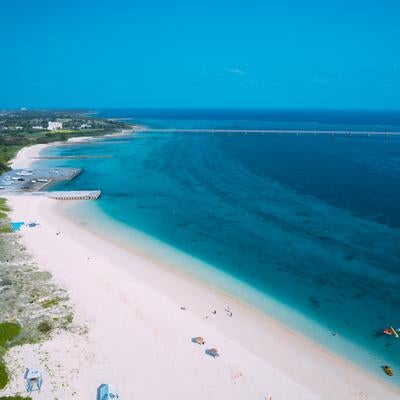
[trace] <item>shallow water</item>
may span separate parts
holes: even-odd
[[[109,154],[114,158],[46,161],[41,164],[84,167],[84,173],[75,180],[56,187],[66,189],[101,189],[104,195],[95,203],[85,203],[78,212],[80,219],[87,223],[96,218],[94,225],[100,230],[102,213],[161,242],[174,248],[203,262],[184,265],[186,269],[206,280],[212,280],[213,272],[210,265],[238,280],[214,280],[214,284],[256,306],[297,331],[321,343],[383,378],[380,367],[384,362],[400,370],[400,341],[382,334],[382,329],[392,324],[400,329],[400,210],[400,140],[379,138],[237,134],[227,135],[197,134],[171,134],[152,132],[116,139],[49,149],[50,154],[77,155]],[[198,120],[180,121],[175,124],[190,126],[198,124]],[[159,120],[159,126],[171,125],[171,120]],[[213,120],[203,120],[203,126],[213,126]],[[141,245],[152,246],[151,240],[143,240]],[[233,287],[239,281],[247,284],[242,287]],[[270,126],[264,121],[262,127]]]

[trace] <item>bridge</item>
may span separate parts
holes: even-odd
[[[174,128],[158,129],[145,127],[142,131],[149,132],[176,133],[192,133],[199,134],[203,133],[220,134],[238,134],[236,133],[245,134],[289,134],[298,136],[301,135],[308,135],[349,136],[382,136],[386,137],[393,136],[400,136],[400,132],[368,131],[355,131],[333,130],[282,130],[274,129],[276,130],[268,129],[194,129]]]

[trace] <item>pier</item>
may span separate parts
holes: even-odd
[[[47,192],[46,195],[49,199],[50,198],[57,200],[69,201],[80,200],[97,200],[100,196],[102,191],[98,190],[93,190],[95,191],[61,191]]]
[[[69,191],[60,191],[48,192],[44,190],[54,183],[62,181],[71,180],[78,176],[83,171],[79,168],[41,168],[37,169],[31,168],[26,169],[20,169],[12,170],[0,176],[0,195],[18,195],[27,194],[37,196],[45,196],[57,200],[97,200],[101,194],[101,190]]]
[[[55,160],[68,159],[66,160],[75,159],[102,159],[111,158],[114,156],[110,155],[81,155],[77,156],[48,156],[34,157],[30,157],[30,159],[41,160]]]
[[[80,174],[82,170],[79,168],[29,168],[25,169],[18,169],[12,170],[0,176],[0,194],[14,194],[18,192],[35,192],[43,190],[46,187],[56,182],[68,180],[72,180]]]

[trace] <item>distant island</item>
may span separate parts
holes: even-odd
[[[16,154],[23,147],[36,144],[42,144],[66,140],[73,137],[86,136],[99,136],[116,133],[122,130],[130,130],[134,127],[126,123],[112,119],[97,118],[87,111],[80,110],[76,111],[66,110],[30,110],[23,109],[19,110],[8,110],[0,111],[0,174],[10,169],[9,162]]]

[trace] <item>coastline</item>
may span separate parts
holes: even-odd
[[[33,164],[40,157],[40,153],[44,150],[49,147],[53,147],[60,146],[68,144],[74,144],[95,141],[100,139],[105,138],[121,137],[139,132],[145,128],[139,125],[133,125],[132,129],[122,130],[118,132],[110,134],[106,134],[102,136],[86,136],[72,137],[65,141],[61,141],[53,142],[45,144],[37,144],[30,146],[24,147],[18,151],[15,157],[11,160],[10,160],[9,164],[12,169],[19,169],[30,168]]]
[[[203,398],[278,398],[325,399],[398,398],[398,391],[279,325],[275,321],[257,313],[237,301],[202,284],[169,270],[150,259],[92,233],[66,216],[66,206],[53,200],[29,196],[8,197],[13,211],[11,215],[18,220],[36,219],[41,225],[39,230],[21,232],[23,242],[42,268],[51,272],[57,280],[66,287],[76,307],[77,315],[88,321],[88,360],[84,360],[80,372],[74,379],[75,389],[83,399],[91,396],[99,384],[112,379],[124,399],[135,395],[144,398],[169,397],[198,399]],[[29,168],[33,154],[39,154],[45,147],[31,147],[20,150],[12,168]],[[205,337],[207,344],[220,350],[221,358],[214,360],[204,354],[205,347],[194,345],[189,339],[199,335]],[[223,309],[228,305],[234,314],[228,317]],[[158,387],[149,387],[148,383],[156,378]],[[69,398],[66,393],[59,392],[57,398]],[[68,357],[63,362],[74,364],[74,358]],[[182,385],[178,388],[174,383],[179,381]]]

